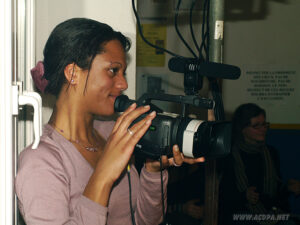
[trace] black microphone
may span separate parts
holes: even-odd
[[[239,67],[231,65],[219,63],[211,62],[200,62],[199,59],[194,58],[174,57],[169,60],[168,66],[171,71],[180,73],[191,72],[198,72],[199,75],[204,76],[211,78],[235,79],[237,79],[240,77],[241,71]]]

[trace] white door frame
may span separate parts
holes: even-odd
[[[14,182],[13,147],[13,139],[12,134],[13,130],[12,125],[13,125],[12,118],[12,88],[13,62],[13,38],[12,27],[13,23],[12,16],[12,9],[13,11],[12,1],[6,0],[4,1],[0,1],[0,44],[1,48],[0,55],[0,184],[0,224],[10,225],[13,224],[14,218],[14,195],[13,186]]]
[[[16,169],[16,160],[18,153],[18,148],[22,149],[27,145],[32,142],[33,137],[31,121],[24,121],[18,122],[17,118],[19,98],[18,93],[13,91],[14,81],[22,81],[27,91],[32,89],[32,82],[30,76],[28,76],[29,68],[33,67],[35,56],[34,45],[35,41],[34,22],[34,8],[35,0],[5,0],[0,2],[0,64],[0,185],[0,224],[11,225],[18,224],[18,220],[17,216],[14,187],[14,181]],[[22,137],[20,143],[17,139],[17,136]],[[17,90],[15,85],[14,90]]]

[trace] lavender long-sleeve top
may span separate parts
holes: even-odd
[[[19,166],[15,184],[16,192],[18,197],[20,210],[27,225],[101,225],[107,224],[110,225],[132,224],[131,219],[129,199],[129,185],[127,175],[125,171],[114,184],[109,200],[108,207],[105,207],[89,199],[82,195],[86,185],[93,171],[93,169],[74,146],[47,123],[44,128],[43,134],[38,148],[34,150],[29,147],[22,151],[19,157]],[[138,225],[158,225],[162,220],[162,211],[160,173],[153,173],[147,172],[143,167],[140,177],[132,164],[131,174],[132,200],[136,223]],[[95,127],[103,137],[107,139],[114,125],[114,121],[95,121]],[[166,188],[168,177],[167,172],[163,170],[164,198],[166,201]]]

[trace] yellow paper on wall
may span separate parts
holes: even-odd
[[[138,31],[137,32],[137,66],[140,67],[164,67],[165,63],[165,53],[162,51],[154,48],[145,43],[142,39]],[[166,36],[167,34],[166,29],[166,25],[162,24],[143,24],[142,27],[143,34],[146,39],[151,43],[157,46],[164,48],[166,48]]]

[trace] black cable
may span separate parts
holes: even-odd
[[[190,8],[189,19],[189,23],[191,35],[193,40],[194,44],[198,51],[200,60],[203,60],[204,57],[203,56],[201,52],[200,53],[200,48],[195,37],[195,36],[192,24],[193,18],[193,13],[194,7],[196,3],[197,0],[193,0],[193,1]]]
[[[165,206],[164,197],[163,182],[163,175],[162,170],[163,172],[162,163],[162,155],[160,158],[160,168],[161,184],[161,193],[162,207],[163,223],[161,224],[165,224],[166,223],[165,212]]]
[[[141,26],[139,17],[135,7],[135,3],[133,2],[136,0],[132,0],[132,6],[136,19],[139,32],[140,35],[143,41],[152,47],[165,52],[168,53],[173,56],[180,57],[180,56],[172,52],[167,50],[167,49],[157,46],[148,41],[144,36],[142,31],[142,27]]]
[[[223,120],[225,119],[225,114],[224,109],[221,92],[219,87],[217,79],[213,79],[215,80],[211,80],[210,82],[212,93],[213,99],[215,102],[215,108],[214,113],[216,121]]]
[[[127,170],[127,174],[129,186],[129,198],[130,208],[131,216],[132,224],[135,225],[136,225],[135,221],[133,208],[132,203],[132,193],[131,186],[130,171],[130,166],[128,163]]]
[[[205,61],[209,61],[208,43],[209,37],[209,4],[209,0],[204,0],[203,9],[203,13],[202,30],[202,41],[200,47],[200,51],[202,55],[203,50],[205,54]]]
[[[127,174],[129,186],[129,198],[130,208],[132,224],[135,225],[136,225],[135,221],[134,212],[132,204],[132,190],[131,185],[130,170],[130,166],[128,163],[127,170]],[[164,197],[163,180],[163,175],[162,170],[163,172],[162,163],[162,157],[160,157],[160,169],[161,187],[161,194],[162,206],[163,224],[164,224],[166,220],[165,215],[165,206]]]
[[[207,5],[206,8],[207,15],[205,16],[207,17],[206,24],[206,37],[207,47],[205,48],[206,50],[206,56],[207,54],[206,58],[208,62],[209,60],[209,41],[210,37],[209,24],[209,20],[210,0],[204,0],[208,3],[205,4]]]
[[[176,8],[175,15],[174,23],[175,29],[179,37],[187,48],[194,56],[196,59],[197,57],[197,56],[185,40],[182,36],[178,28],[177,20],[179,13],[178,14],[181,2],[181,0],[178,0],[178,3]]]

